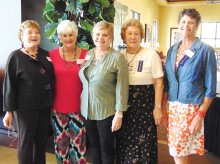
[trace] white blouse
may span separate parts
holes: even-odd
[[[145,48],[141,47],[143,48],[135,55],[136,54],[131,54],[127,53],[126,55],[126,49],[121,52],[125,55],[125,57],[128,63],[129,81],[129,85],[148,85],[153,84],[153,79],[155,78],[159,78],[165,75],[164,74],[162,67],[161,61],[159,56],[156,52],[156,51],[150,48]]]

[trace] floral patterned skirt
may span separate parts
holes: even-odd
[[[129,88],[129,107],[127,111],[128,112],[124,112],[122,127],[117,133],[116,146],[116,164],[128,164],[132,163],[141,164],[158,164],[157,136],[157,128],[155,124],[153,114],[155,94],[153,85],[130,85]]]
[[[168,129],[168,141],[169,151],[171,156],[178,156],[176,157],[186,156],[191,154],[195,154],[204,155],[204,121],[201,130],[195,134],[191,134],[189,130],[190,125],[194,117],[199,109],[199,105],[183,104],[179,102],[169,102],[168,105],[168,124],[169,122]]]

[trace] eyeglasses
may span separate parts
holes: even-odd
[[[8,137],[13,139],[13,140],[10,144],[9,146],[13,146],[13,144],[17,138],[18,136],[17,131],[16,133],[15,128],[12,124],[11,126],[8,130]]]

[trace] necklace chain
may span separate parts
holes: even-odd
[[[73,61],[70,63],[68,63],[67,59],[66,61],[66,57],[64,47],[62,47],[62,51],[63,55],[62,55],[64,60],[65,66],[68,68],[72,68],[76,60],[76,47],[74,48],[74,52]]]
[[[140,47],[138,51],[137,52],[137,53],[136,52],[132,59],[128,62],[127,53],[127,49],[126,52],[126,58],[128,63],[128,67],[135,58],[136,56],[138,54],[142,47]]]

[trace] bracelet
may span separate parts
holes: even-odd
[[[203,118],[205,118],[206,114],[206,111],[202,110],[198,110],[197,112],[197,116],[198,115]]]
[[[122,119],[123,118],[123,114],[121,114],[115,113],[115,116],[120,119]]]
[[[155,108],[161,109],[161,105],[154,105]]]

